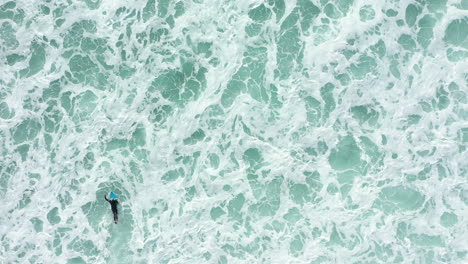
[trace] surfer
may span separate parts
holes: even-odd
[[[119,202],[118,201],[118,200],[111,198],[112,199],[107,199],[106,194],[104,194],[105,199],[111,204],[111,207],[113,214],[115,224],[119,223],[118,222],[118,211],[117,206]]]

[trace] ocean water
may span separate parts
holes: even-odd
[[[180,0],[15,0],[0,3],[0,263],[222,263],[468,263],[468,0]],[[114,225],[110,208],[102,195],[114,190],[120,202],[120,224]]]

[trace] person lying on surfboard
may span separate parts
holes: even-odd
[[[118,211],[117,206],[119,203],[115,194],[111,193],[110,198],[112,199],[108,199],[106,196],[106,194],[104,194],[104,198],[111,204],[111,207],[113,214],[115,224],[119,223],[118,222]]]

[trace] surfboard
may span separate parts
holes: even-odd
[[[115,193],[111,192],[109,194],[109,199],[113,199],[117,200],[118,198]]]

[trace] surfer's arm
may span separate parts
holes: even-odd
[[[106,194],[104,194],[104,196],[105,200],[109,202],[109,201],[106,196]]]

